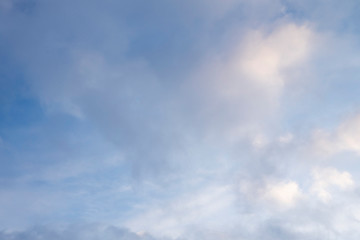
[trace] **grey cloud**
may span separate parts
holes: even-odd
[[[6,25],[2,24],[5,48],[11,48],[13,56],[23,67],[27,81],[31,87],[35,96],[43,103],[48,112],[64,111],[98,128],[111,142],[125,151],[128,158],[133,160],[135,174],[139,174],[145,169],[156,171],[166,168],[166,153],[172,148],[176,123],[168,119],[170,110],[168,104],[169,100],[167,96],[172,94],[170,88],[164,88],[151,68],[144,56],[136,56],[136,48],[152,48],[152,46],[143,46],[141,42],[136,46],[130,46],[140,38],[148,36],[135,36],[144,31],[137,21],[137,17],[145,21],[148,17],[141,12],[142,5],[137,3],[106,1],[102,2],[92,1],[78,1],[60,2],[35,1],[31,11],[25,14],[16,3],[8,15],[2,17]],[[149,31],[157,31],[156,27],[165,27],[154,22]],[[128,10],[137,15],[135,18],[127,14]],[[160,40],[169,36],[153,35]],[[133,24],[132,30],[127,28]],[[129,39],[134,40],[129,45]],[[165,3],[163,11],[167,8]],[[139,7],[139,12],[135,9]]]
[[[58,228],[51,228],[42,226],[34,227],[31,229],[23,231],[5,232],[0,232],[0,240],[40,240],[44,239],[63,240],[101,240],[105,239],[110,240],[116,240],[120,239],[127,240],[154,240],[156,239],[146,234],[137,234],[130,231],[128,229],[111,226],[105,226],[97,224],[86,224],[82,225],[71,225],[66,227]]]
[[[230,7],[240,5],[235,1],[228,1],[222,10],[216,7],[219,3],[199,1],[194,4],[177,2],[170,4],[163,1],[155,1],[150,4],[140,1],[71,1],[53,2],[37,0],[27,4],[23,1],[14,1],[13,7],[2,18],[1,31],[4,36],[3,47],[10,50],[11,56],[20,64],[35,97],[39,99],[48,113],[65,112],[92,126],[103,134],[112,144],[121,149],[134,165],[134,174],[159,176],[159,172],[186,165],[190,162],[186,148],[206,137],[212,131],[212,137],[225,130],[223,126],[236,124],[239,119],[246,118],[249,107],[247,96],[234,105],[227,102],[210,102],[207,98],[197,99],[199,92],[180,91],[190,87],[184,80],[194,71],[207,48],[214,44],[208,36],[211,31],[206,22],[219,20],[230,11]],[[199,10],[201,20],[199,24],[193,24],[199,14],[191,11],[192,6]],[[170,161],[172,157],[181,154],[185,157],[176,163]],[[209,9],[220,12],[208,15]],[[177,42],[182,39],[183,44]],[[197,45],[201,50],[197,51]]]

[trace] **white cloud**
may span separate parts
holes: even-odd
[[[231,98],[235,100],[242,94],[249,90],[255,90],[269,92],[276,95],[280,94],[286,82],[291,81],[285,71],[294,68],[299,67],[310,57],[315,39],[315,33],[306,25],[297,25],[289,23],[280,26],[269,32],[263,29],[255,30],[247,32],[245,38],[240,41],[239,45],[230,47],[231,51],[230,56],[222,56],[212,63],[206,66],[205,71],[209,71],[207,82],[214,85],[214,91],[221,96],[225,98]],[[257,94],[251,96],[265,97]]]
[[[288,144],[292,142],[294,138],[294,135],[291,133],[287,133],[283,135],[282,134],[279,138],[278,136],[278,142],[281,144]]]
[[[350,151],[354,152],[360,156],[360,113],[349,118],[342,122],[336,130],[332,132],[323,130],[319,130],[315,131],[313,136],[314,140],[314,147],[316,152],[328,155],[332,155],[344,151]]]
[[[248,201],[252,202],[252,201],[267,205],[276,207],[280,210],[285,210],[296,206],[297,201],[301,199],[302,193],[297,183],[293,181],[286,180],[282,180],[266,179],[267,180],[255,182],[257,181],[243,181],[240,185],[240,189],[242,193],[246,195]]]
[[[259,31],[251,32],[247,37],[244,45],[241,49],[243,53],[239,59],[235,59],[234,65],[233,67],[240,70],[248,78],[270,89],[282,89],[286,81],[289,81],[285,77],[283,71],[287,68],[293,67],[305,61],[311,52],[311,45],[313,41],[313,33],[308,26],[304,25],[300,26],[293,24],[285,24],[269,34]]]
[[[284,23],[272,28],[263,28],[242,32],[241,37],[234,34],[234,41],[229,41],[229,45],[223,48],[223,51],[209,52],[201,67],[195,71],[187,87],[192,88],[191,94],[196,95],[192,98],[192,108],[197,107],[197,114],[202,120],[200,128],[204,128],[205,133],[217,139],[221,138],[230,142],[235,143],[245,136],[253,136],[277,120],[280,100],[283,95],[285,87],[293,82],[290,72],[297,71],[306,65],[306,60],[311,57],[316,34],[308,25],[299,25],[291,23]]]
[[[233,224],[229,222],[234,216],[234,205],[235,197],[229,186],[212,186],[210,185],[195,192],[187,193],[169,201],[161,201],[161,203],[154,204],[145,207],[145,208],[139,215],[128,221],[125,225],[134,231],[143,231],[148,232],[156,236],[170,236],[176,238],[188,233],[188,230],[197,226],[214,229],[227,227],[229,225]]]
[[[253,138],[252,143],[253,147],[257,149],[260,149],[264,147],[268,144],[268,140],[265,135],[260,134],[258,134]]]
[[[301,196],[301,192],[299,188],[297,183],[293,181],[288,181],[286,182],[285,182],[268,183],[265,189],[264,197],[276,203],[281,206],[283,206],[286,208],[293,207],[299,199]]]
[[[313,182],[311,190],[319,199],[325,203],[329,202],[332,198],[331,191],[334,187],[343,191],[352,189],[355,185],[351,174],[345,171],[341,172],[334,168],[329,167],[327,168],[318,168],[314,169],[312,173],[313,177]]]

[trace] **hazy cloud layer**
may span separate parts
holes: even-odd
[[[0,0],[0,206],[0,239],[180,239],[358,239],[360,212],[358,184],[360,173],[357,163],[360,150],[359,83],[359,3],[355,1],[340,2],[336,1],[202,0],[188,1],[68,0],[60,1],[30,0]]]

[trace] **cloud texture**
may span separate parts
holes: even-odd
[[[211,0],[176,1],[50,0],[0,0],[0,206],[1,239],[126,239],[130,240],[155,239],[191,240],[196,239],[358,239],[360,212],[358,184],[360,173],[357,163],[360,147],[359,88],[359,45],[358,10],[360,6],[356,1],[325,1]]]

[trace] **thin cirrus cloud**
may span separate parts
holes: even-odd
[[[345,3],[314,1],[202,1],[86,1],[2,0],[0,4],[0,81],[1,85],[0,128],[0,211],[1,239],[179,239],[187,240],[196,239],[358,239],[358,223],[360,208],[358,201],[358,169],[354,166],[359,151],[358,82],[358,29],[356,24],[358,4],[353,0]]]

